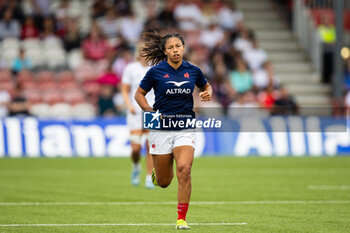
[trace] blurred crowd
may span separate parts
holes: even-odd
[[[0,117],[18,115],[31,115],[43,117],[83,117],[124,115],[126,110],[119,89],[124,68],[134,59],[135,46],[143,31],[156,30],[162,33],[177,32],[183,34],[186,40],[186,60],[200,67],[215,91],[213,101],[204,104],[197,101],[196,106],[202,108],[214,108],[226,115],[233,116],[251,115],[252,112],[240,111],[236,108],[249,108],[264,116],[273,115],[291,115],[298,114],[298,106],[286,87],[280,83],[273,70],[267,54],[259,45],[259,41],[254,32],[246,26],[243,14],[235,6],[233,1],[217,0],[167,0],[163,1],[151,0],[140,1],[116,0],[0,0],[0,50],[2,55],[0,59]]]

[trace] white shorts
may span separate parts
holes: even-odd
[[[183,146],[187,145],[192,147],[195,148],[196,135],[194,130],[190,129],[191,130],[180,130],[176,131],[160,130],[150,130],[149,135],[149,146],[150,154],[168,154],[172,153],[174,147]]]
[[[131,114],[129,111],[126,118],[127,124],[130,130],[139,130],[143,129],[142,117],[142,113]]]

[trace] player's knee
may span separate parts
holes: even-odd
[[[186,180],[190,179],[191,175],[191,165],[189,164],[184,164],[186,165],[182,165],[177,168],[177,175],[179,179]]]
[[[136,158],[140,157],[140,151],[138,150],[132,150],[132,157],[138,157]]]
[[[158,187],[159,185],[161,188],[165,188],[169,186],[171,182],[173,177],[172,176],[170,177],[165,177],[158,179],[157,180]]]

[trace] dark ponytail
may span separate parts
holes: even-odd
[[[167,56],[164,54],[166,41],[170,38],[175,37],[176,37],[181,40],[182,44],[185,45],[184,39],[183,36],[177,33],[168,34],[164,36],[163,36],[156,32],[144,32],[142,35],[142,41],[144,42],[144,46],[141,50],[140,56],[141,54],[141,56],[146,58],[146,62],[150,65],[156,65],[162,61],[167,59]]]

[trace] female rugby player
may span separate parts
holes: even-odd
[[[150,68],[146,63],[145,58],[140,56],[139,50],[141,45],[139,43],[136,49],[136,61],[131,63],[127,65],[123,73],[122,80],[122,93],[124,100],[126,106],[128,110],[127,115],[127,124],[130,130],[130,138],[132,151],[131,153],[131,157],[133,164],[131,178],[131,183],[136,186],[140,184],[140,179],[139,175],[141,170],[140,161],[140,156],[142,137],[143,135],[148,136],[148,130],[143,129],[142,124],[142,111],[132,96],[136,91],[141,80],[149,69]],[[145,183],[146,188],[153,189],[154,187],[151,176],[152,170],[153,168],[152,157],[149,153],[148,143],[146,144],[147,150],[146,165],[147,169],[147,173]],[[154,95],[153,90],[147,94],[147,99],[148,103],[154,103]]]
[[[164,116],[168,116],[177,115],[194,117],[193,106],[193,90],[196,85],[200,90],[199,95],[202,101],[210,101],[212,94],[212,89],[199,68],[183,60],[183,56],[185,48],[185,43],[183,37],[179,34],[175,33],[162,36],[154,32],[147,32],[143,34],[144,44],[141,55],[145,57],[148,64],[155,65],[147,73],[141,82],[135,94],[135,98],[140,107],[145,111],[158,111]],[[175,130],[151,130],[149,136],[149,144],[154,166],[153,178],[155,185],[165,188],[170,184],[173,178],[173,159],[175,159],[176,167],[176,175],[178,179],[178,219],[176,223],[176,229],[190,229],[186,222],[186,216],[191,194],[191,169],[194,155],[195,139],[195,134],[194,130],[186,129],[177,129]],[[145,97],[145,96],[153,87],[155,94],[155,102],[152,109]]]

